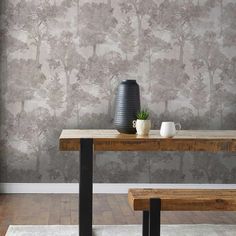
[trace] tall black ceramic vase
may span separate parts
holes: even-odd
[[[136,113],[140,111],[140,97],[139,86],[136,81],[137,80],[123,80],[120,84],[118,88],[116,99],[115,115],[114,120],[114,125],[117,130],[121,133],[132,134],[136,133],[136,129],[134,128],[133,127],[133,120],[136,120],[136,115],[138,114]]]

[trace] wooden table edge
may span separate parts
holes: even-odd
[[[94,150],[97,151],[178,151],[182,152],[186,151],[195,152],[202,152],[200,151],[207,152],[236,152],[236,139],[147,139],[137,139],[132,140],[128,139],[114,139],[101,138],[97,139],[94,139]],[[62,151],[80,151],[80,138],[60,138],[59,143],[59,149]]]

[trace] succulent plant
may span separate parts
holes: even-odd
[[[143,120],[147,120],[149,117],[149,112],[146,110],[141,110],[141,111],[137,113],[136,117],[138,118],[136,119]]]

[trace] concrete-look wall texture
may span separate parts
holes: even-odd
[[[0,34],[1,56],[1,115],[0,174],[1,182],[78,182],[79,153],[58,152],[58,138],[62,128],[112,128],[115,95],[118,83],[124,79],[136,79],[141,88],[142,106],[150,110],[153,127],[158,129],[162,120],[171,120],[182,123],[183,129],[236,129],[236,2],[225,0],[9,0],[1,0],[1,23]],[[215,154],[207,153],[118,153],[109,152],[95,154],[95,182],[164,182],[236,183],[236,154],[222,153]]]

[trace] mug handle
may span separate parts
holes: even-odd
[[[179,123],[175,123],[175,126],[178,134],[179,129],[180,131],[181,129],[181,124]],[[178,126],[178,130],[177,128]]]
[[[133,128],[136,128],[136,120],[133,120],[132,125],[133,123]]]

